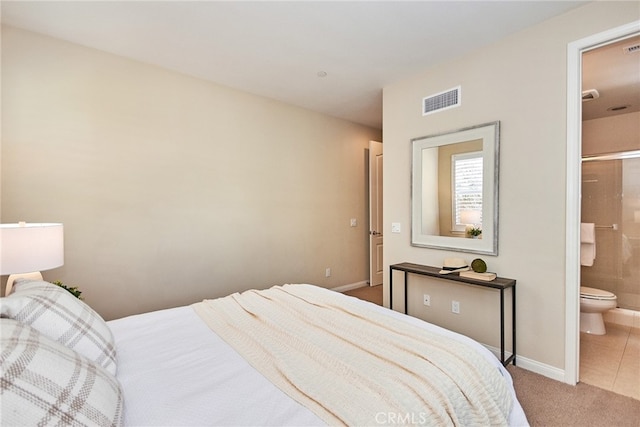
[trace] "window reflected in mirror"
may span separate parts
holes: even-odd
[[[412,203],[412,246],[439,247],[477,253],[497,254],[497,206],[499,122],[495,122],[452,132],[413,139]]]

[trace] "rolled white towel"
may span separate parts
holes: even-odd
[[[581,223],[580,228],[580,238],[581,243],[591,243],[595,244],[595,223]]]
[[[580,257],[580,261],[582,266],[593,266],[596,255],[595,236],[595,224],[591,223],[581,223],[581,234]]]

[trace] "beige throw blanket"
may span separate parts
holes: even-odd
[[[499,370],[471,348],[456,341],[425,330],[371,309],[340,294],[310,285],[284,285],[261,291],[251,291],[194,304],[194,309],[213,330],[244,357],[249,363],[288,395],[311,410],[330,425],[341,424],[355,426],[415,424],[440,426],[447,425],[479,426],[506,425],[512,402],[511,394]]]

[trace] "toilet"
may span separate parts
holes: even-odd
[[[611,309],[616,308],[617,304],[617,298],[615,294],[607,291],[594,288],[581,286],[580,289],[580,331],[595,335],[605,335],[606,331],[603,319],[603,313]]]

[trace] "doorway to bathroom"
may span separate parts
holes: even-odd
[[[580,379],[580,301],[580,236],[582,179],[583,107],[583,53],[640,35],[640,21],[636,20],[627,24],[579,39],[568,44],[567,49],[567,116],[566,191],[565,280],[565,348],[564,383],[575,385]],[[609,132],[609,140],[614,140],[613,133]]]
[[[582,91],[581,198],[580,214],[581,222],[594,225],[595,249],[590,261],[580,267],[580,285],[609,292],[617,296],[617,308],[603,313],[606,329],[606,336],[580,332],[580,381],[635,398],[640,400],[640,354],[637,350],[640,345],[640,35],[635,35],[582,53]]]

